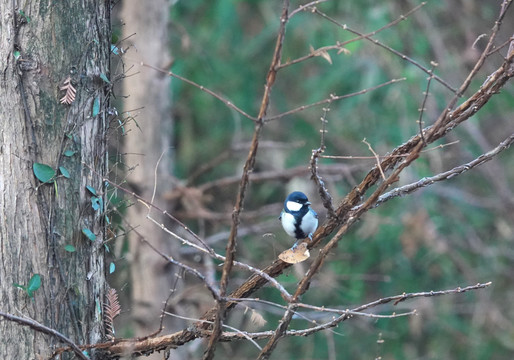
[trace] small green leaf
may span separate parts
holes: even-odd
[[[105,216],[105,220],[107,225],[110,225],[111,223],[111,222],[108,216],[106,214]]]
[[[32,298],[33,297],[33,293],[41,287],[41,279],[39,274],[34,274],[30,280],[29,281],[27,288],[27,292],[28,296]]]
[[[19,14],[24,17],[28,24],[29,22],[30,24],[31,18],[25,14],[23,10],[19,10]]]
[[[103,199],[100,197],[92,197],[91,202],[92,200],[92,206],[95,211],[100,210],[102,213],[103,211]]]
[[[67,150],[64,152],[64,156],[70,157],[74,155],[76,152],[72,150]]]
[[[112,274],[115,270],[115,266],[114,262],[111,262],[109,266],[109,274]]]
[[[62,166],[60,166],[59,169],[62,175],[67,178],[70,178],[70,175],[67,169]]]
[[[65,251],[70,252],[75,252],[76,250],[76,249],[73,245],[69,244],[64,247]]]
[[[92,194],[96,196],[97,196],[97,194],[96,189],[90,186],[86,186],[86,189]]]
[[[101,205],[101,198],[99,198],[94,196],[92,197],[91,198],[92,208],[96,211],[100,209]]]
[[[48,165],[39,163],[34,163],[33,166],[33,170],[35,175],[37,179],[44,183],[47,183],[52,182],[54,177],[55,177],[56,173],[54,169]]]
[[[83,228],[82,230],[83,234],[87,237],[92,241],[94,241],[96,240],[96,236],[91,230],[87,228]]]
[[[15,50],[14,53],[15,60],[18,60],[21,56],[21,54],[19,50]]]
[[[110,82],[106,75],[103,73],[101,73],[100,76],[101,79],[105,82],[109,84],[110,84]]]
[[[119,55],[119,51],[118,47],[113,44],[111,44],[111,52],[116,55]]]
[[[99,114],[100,108],[100,98],[97,96],[94,101],[93,106],[92,112],[92,116],[95,117]]]
[[[18,288],[23,289],[24,291],[28,291],[27,290],[26,286],[21,285],[16,283],[13,283],[13,287],[14,286]]]

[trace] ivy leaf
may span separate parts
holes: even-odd
[[[24,291],[28,291],[27,290],[26,286],[21,285],[16,283],[13,283],[13,287],[14,286],[18,288],[23,289]]]
[[[41,278],[39,274],[34,274],[29,281],[28,285],[26,290],[29,297],[33,298],[33,293],[38,290],[41,286]]]
[[[111,52],[116,55],[119,55],[119,51],[118,47],[113,44],[111,44]]]
[[[91,230],[87,228],[83,228],[82,231],[85,236],[92,241],[94,241],[96,240],[96,236]]]
[[[99,96],[97,96],[94,101],[93,106],[92,112],[92,116],[95,117],[99,114],[100,108],[100,100]]]
[[[76,152],[72,150],[67,150],[64,152],[64,156],[69,157],[73,156]]]
[[[96,189],[90,186],[86,186],[86,189],[92,194],[96,196],[97,196],[97,194]]]
[[[64,247],[65,251],[70,252],[75,252],[76,250],[76,249],[73,245],[69,244]]]
[[[103,73],[101,73],[100,76],[101,79],[105,82],[109,84],[110,84],[110,82],[106,75]]]
[[[95,211],[99,210],[102,206],[103,202],[102,198],[96,197],[94,195],[91,199],[92,207]]]
[[[37,179],[44,183],[48,183],[53,182],[53,178],[55,177],[56,173],[54,169],[48,165],[39,163],[34,163],[33,166],[33,172]]]
[[[112,274],[115,270],[115,266],[114,262],[111,262],[109,266],[109,274]]]
[[[18,11],[20,15],[24,17],[26,22],[29,23],[31,22],[31,18],[25,14],[23,10],[20,10]]]
[[[60,166],[59,169],[62,175],[67,178],[70,178],[70,175],[67,169],[62,166]]]

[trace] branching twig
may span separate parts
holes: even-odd
[[[366,144],[368,147],[368,148],[373,155],[376,161],[377,165],[376,165],[380,171],[381,176],[383,180],[386,180],[386,177],[384,172],[382,168],[380,163],[380,159],[379,155],[375,152],[369,143],[365,140],[367,139],[363,139],[362,142]]]
[[[508,148],[514,141],[514,133],[492,150],[467,163],[456,167],[448,171],[429,177],[423,178],[413,183],[405,185],[390,191],[380,196],[375,205],[375,207],[393,198],[406,195],[416,191],[422,188],[433,184],[440,181],[446,180],[462,174],[490,160],[500,153]]]
[[[402,15],[398,18],[382,27],[376,30],[364,35],[359,35],[358,37],[342,42],[338,42],[337,45],[325,46],[313,51],[308,55],[299,58],[280,65],[280,68],[289,66],[297,63],[302,62],[313,57],[317,54],[321,52],[335,49],[339,50],[343,49],[344,46],[354,42],[374,36],[380,32],[396,25],[402,21],[406,20],[409,16],[418,10],[426,4],[426,2],[422,2],[422,3],[415,7],[409,11],[404,15]],[[345,30],[347,29],[346,25],[341,25],[336,20],[331,21]],[[312,6],[308,8],[312,12],[317,12],[317,7]]]

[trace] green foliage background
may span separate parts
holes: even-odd
[[[279,359],[333,358],[372,359],[510,359],[514,349],[514,317],[510,299],[514,298],[513,274],[514,240],[512,184],[514,177],[512,149],[490,163],[454,179],[430,187],[405,198],[395,199],[371,212],[341,242],[302,300],[315,305],[348,308],[384,297],[409,292],[440,290],[490,281],[494,282],[487,290],[436,298],[425,298],[377,308],[383,314],[418,309],[418,316],[387,319],[354,318],[343,323],[336,329],[305,338],[283,339],[273,357]],[[320,56],[281,70],[273,90],[270,115],[326,98],[331,94],[341,95],[365,89],[395,78],[406,77],[406,81],[362,95],[333,103],[328,114],[327,154],[371,156],[363,137],[382,155],[418,132],[418,110],[423,98],[427,75],[411,64],[365,40],[348,45],[349,55],[330,52],[332,65]],[[219,93],[251,115],[257,114],[275,41],[281,7],[281,1],[215,1],[179,0],[172,8],[172,71]],[[379,34],[376,38],[429,68],[432,60],[439,64],[435,72],[453,86],[458,87],[472,67],[485,41],[478,41],[474,51],[471,45],[480,34],[489,33],[498,12],[498,1],[433,1],[398,25]],[[173,80],[174,114],[176,125],[176,176],[186,181],[199,167],[227,151],[227,159],[189,183],[193,187],[221,178],[239,175],[248,150],[236,146],[250,142],[254,124],[209,95],[177,80]],[[496,96],[486,108],[444,140],[460,143],[427,153],[401,177],[402,184],[452,168],[491,149],[513,131],[514,96],[511,84],[502,95]],[[238,258],[256,266],[266,266],[291,244],[276,220],[283,198],[294,185],[310,189],[315,208],[324,213],[306,174],[293,182],[280,179],[252,183],[244,210],[254,215],[243,217],[242,226],[272,224],[238,239]],[[307,165],[312,149],[319,147],[320,106],[268,123],[260,141],[274,141],[275,148],[261,147],[255,172],[275,171]],[[415,1],[330,1],[318,6],[323,12],[358,31],[369,32],[384,26],[419,3]],[[314,14],[306,12],[296,15],[288,25],[283,55],[284,61],[308,54],[311,50],[354,37]],[[203,196],[205,209],[222,216],[223,221],[182,219],[206,237],[228,229],[237,183],[213,187]],[[332,195],[338,202],[373,164],[373,160],[323,160],[321,165],[348,164],[348,171],[340,176],[326,176]],[[452,94],[434,80],[424,115],[425,124],[433,123]],[[245,341],[218,348],[232,358],[253,358],[258,351]],[[503,50],[482,69],[466,95],[470,95],[501,62]],[[292,290],[308,265],[302,264],[282,275],[279,280]],[[275,329],[282,312],[264,307],[257,310],[269,321],[257,330]],[[513,32],[514,16],[510,11],[498,40],[506,41]],[[255,296],[283,303],[275,289],[265,288]],[[311,325],[300,318],[291,324],[297,330]],[[234,326],[241,326],[241,315],[231,317]],[[243,280],[247,274],[236,274],[233,283]],[[224,252],[224,241],[218,243],[216,250]],[[292,0],[291,9],[301,4]],[[318,323],[328,320],[317,315]]]

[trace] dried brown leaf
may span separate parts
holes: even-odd
[[[121,313],[121,307],[118,299],[118,295],[115,289],[111,288],[110,287],[106,295],[106,300],[104,304],[104,320],[106,331],[106,336],[110,339],[114,339],[115,337],[114,325],[113,322],[115,317]]]
[[[60,88],[61,91],[66,91],[65,95],[60,99],[60,103],[63,104],[70,104],[75,100],[76,94],[76,90],[73,86],[71,81],[71,77],[68,76],[64,83]]]
[[[307,243],[304,242],[298,245],[294,248],[288,249],[279,254],[279,259],[287,263],[294,264],[301,262],[305,260],[310,257],[309,249],[308,251],[307,247]]]

